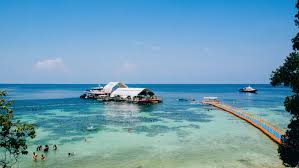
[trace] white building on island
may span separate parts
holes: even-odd
[[[129,88],[128,86],[121,82],[109,82],[109,83],[104,86],[105,87],[95,89],[91,89],[87,91],[82,95],[79,97],[84,98],[96,99],[100,101],[124,101],[138,103],[158,103],[162,101],[162,100],[156,97],[154,92],[149,89],[145,88]]]
[[[117,89],[113,92],[111,93],[110,97],[114,97],[129,98],[133,99],[137,97],[151,97],[155,95],[152,91],[146,88],[119,88]]]

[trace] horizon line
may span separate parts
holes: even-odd
[[[215,85],[222,84],[235,85],[239,84],[248,85],[262,85],[267,84],[272,85],[269,83],[236,83],[125,83],[129,85],[140,84],[152,84],[169,85]],[[49,84],[56,85],[93,85],[106,84],[104,83],[0,83],[0,85],[51,85]]]

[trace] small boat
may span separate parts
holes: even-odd
[[[100,95],[104,93],[102,92],[103,88],[100,84],[98,87],[94,87],[90,89],[84,91],[84,92],[80,97],[80,98],[85,99],[92,98],[96,98],[96,95]]]
[[[255,89],[250,86],[246,87],[245,87],[239,90],[241,92],[255,93],[256,93],[257,89]]]

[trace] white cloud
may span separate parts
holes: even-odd
[[[66,67],[64,63],[63,59],[59,58],[55,58],[51,59],[47,59],[38,61],[34,64],[34,68],[37,70],[55,71],[66,71]]]

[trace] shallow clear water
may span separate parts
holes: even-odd
[[[199,101],[204,96],[217,96],[226,103],[242,109],[266,120],[284,130],[291,117],[284,110],[283,103],[284,97],[291,94],[290,90],[282,87],[274,88],[269,85],[251,85],[259,90],[257,94],[249,94],[239,93],[238,89],[246,85],[129,85],[133,87],[146,87],[151,89],[159,96],[163,97],[164,103],[153,105],[140,105],[121,103],[101,103],[91,100],[82,100],[77,97],[86,89],[97,85],[11,85],[1,84],[0,88],[9,91],[9,98],[15,100],[14,107],[16,118],[33,123],[37,125],[37,137],[29,142],[30,154],[34,151],[38,144],[58,145],[58,151],[51,150],[46,154],[48,160],[33,162],[30,155],[22,157],[18,167],[46,167],[69,168],[73,167],[134,168],[151,168],[155,167],[172,168],[223,167],[282,167],[277,152],[277,145],[259,131],[247,123],[231,115],[217,109],[188,102],[178,102],[177,98],[193,98]],[[68,152],[74,152],[75,156],[67,157]],[[87,130],[92,126],[96,130]]]

